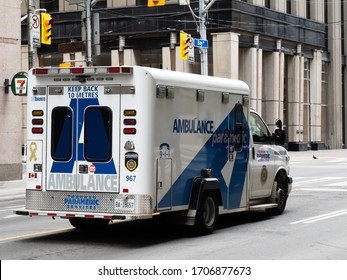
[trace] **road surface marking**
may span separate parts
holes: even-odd
[[[52,230],[38,232],[21,235],[13,236],[2,238],[0,238],[0,242],[3,241],[8,241],[25,238],[38,236],[47,234],[56,233],[62,232],[74,229],[74,227],[70,227],[66,228],[63,228]]]
[[[293,224],[306,223],[306,224],[320,221],[326,219],[333,218],[338,216],[345,215],[347,214],[347,209],[343,209],[345,210],[341,210],[325,214],[301,220],[294,222],[290,223]]]

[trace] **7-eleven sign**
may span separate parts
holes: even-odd
[[[21,96],[26,96],[27,94],[27,85],[28,81],[27,77],[27,73],[23,72],[18,72],[13,78],[11,84],[11,88],[14,95]]]

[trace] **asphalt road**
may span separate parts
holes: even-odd
[[[12,209],[24,207],[24,181],[0,182],[0,260],[64,260],[68,259],[81,260],[210,260],[347,260],[347,150],[325,151],[291,152],[291,175],[294,180],[293,189],[288,201],[286,211],[280,216],[270,217],[264,211],[234,214],[221,216],[219,226],[213,235],[195,237],[190,230],[185,227],[167,224],[156,220],[121,223],[114,223],[98,233],[82,233],[73,229],[67,220],[38,217],[32,218],[13,215]]]

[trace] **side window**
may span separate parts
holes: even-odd
[[[242,150],[243,140],[243,106],[239,103],[238,102],[235,106],[234,111],[234,148],[236,151],[240,151]]]
[[[268,137],[269,135],[268,130],[265,124],[261,118],[256,114],[251,112],[250,117],[250,124],[253,140],[254,143],[268,143]]]
[[[71,108],[67,107],[55,107],[52,111],[52,119],[51,142],[51,156],[54,160],[59,161],[67,161],[71,158],[72,154],[72,112]]]
[[[97,107],[88,107],[85,112],[84,133],[84,156],[87,161],[94,162],[105,162],[109,161],[112,157],[112,112],[110,108],[106,107],[99,106]]]

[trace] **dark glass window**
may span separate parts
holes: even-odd
[[[240,151],[242,150],[243,140],[243,106],[239,103],[238,102],[235,106],[234,111],[234,148],[236,151]]]
[[[94,162],[106,162],[110,160],[112,156],[112,110],[108,107],[104,107],[100,106],[98,107],[88,107],[85,112],[84,141],[84,156],[87,161]]]
[[[52,116],[51,145],[51,155],[54,160],[59,161],[67,161],[71,158],[72,152],[72,112],[71,108],[67,107],[55,107],[52,111]]]
[[[268,143],[269,136],[269,132],[266,125],[265,124],[260,117],[256,114],[251,112],[249,122],[252,134],[254,144],[255,143]]]

